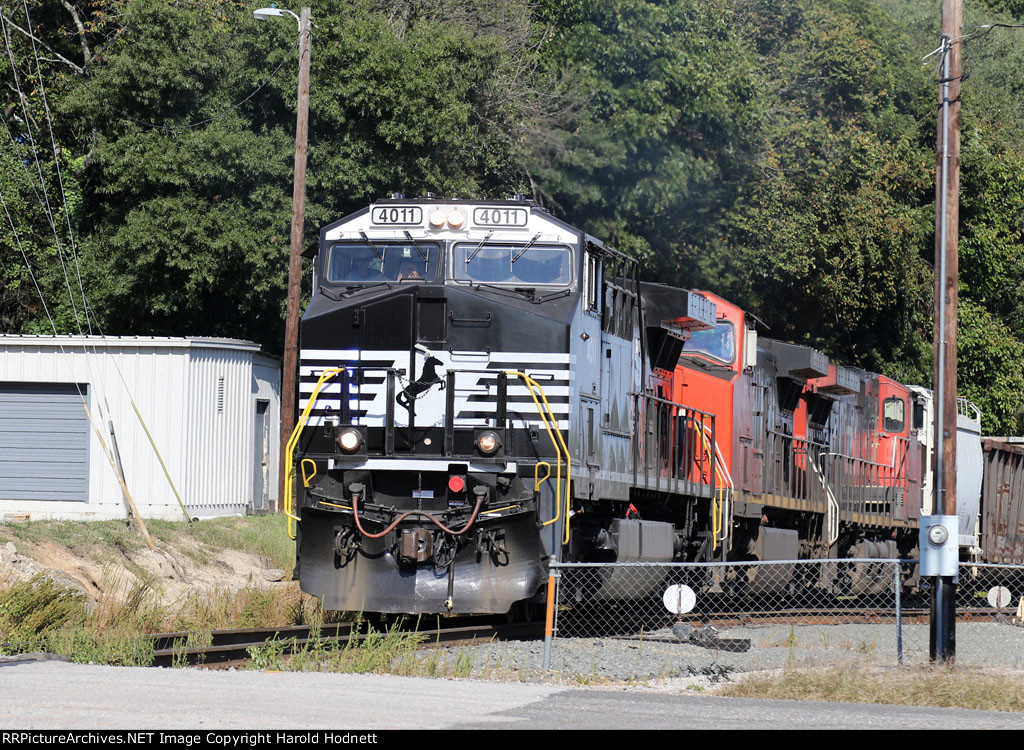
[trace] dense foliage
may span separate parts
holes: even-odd
[[[939,5],[927,0],[456,0],[311,0],[314,19],[306,238],[312,246],[318,226],[391,191],[494,198],[524,191],[564,218],[643,258],[647,277],[717,291],[749,309],[769,326],[768,335],[815,345],[838,359],[926,385],[931,379],[936,70],[921,59],[938,44]],[[0,331],[37,332],[60,331],[244,336],[279,348],[288,248],[297,66],[295,25],[289,18],[260,23],[241,0],[0,0],[4,41],[0,70],[4,83],[0,162]],[[961,222],[961,391],[983,407],[987,433],[1024,433],[1024,51],[1020,1],[990,0],[969,7],[965,22]]]

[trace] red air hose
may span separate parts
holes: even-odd
[[[455,531],[446,527],[432,515],[423,511],[415,510],[404,513],[379,533],[369,533],[363,527],[360,521],[358,507],[360,493],[353,493],[352,498],[353,514],[356,526],[361,534],[366,538],[375,539],[383,537],[389,533],[399,524],[406,519],[413,516],[420,516],[430,521],[447,534],[454,536],[462,535],[470,529],[475,522],[485,496],[479,495],[471,516],[462,529]]]

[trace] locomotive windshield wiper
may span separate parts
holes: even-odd
[[[404,233],[407,239],[412,242],[415,247],[424,261],[428,260],[427,254],[425,254],[422,248],[412,236],[408,230],[405,230]]]
[[[512,258],[511,263],[515,263],[541,236],[541,233],[538,233]]]
[[[465,262],[468,265],[480,250],[485,243],[493,236],[494,232],[493,230],[487,234],[474,249],[470,255],[467,258]]]
[[[371,248],[377,256],[379,260],[384,261],[383,253],[377,249],[377,248],[368,237],[364,231],[360,231],[360,235],[364,240]]]

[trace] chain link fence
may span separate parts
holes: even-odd
[[[670,564],[621,563],[551,565],[556,578],[554,637],[544,667],[600,678],[643,678],[692,674],[711,674],[795,666],[858,664],[925,664],[929,662],[930,581],[918,578],[916,561],[868,559]],[[1021,620],[1024,592],[1024,566],[962,565],[957,598],[957,664],[1024,668],[1024,624]]]

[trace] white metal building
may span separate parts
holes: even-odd
[[[281,374],[280,359],[261,353],[259,344],[233,339],[75,336],[0,336],[0,519],[122,519],[126,513],[121,487],[103,446],[112,447],[111,422],[128,488],[143,518],[183,519],[183,513],[147,434],[147,429],[190,516],[199,518],[267,510],[277,503]]]

